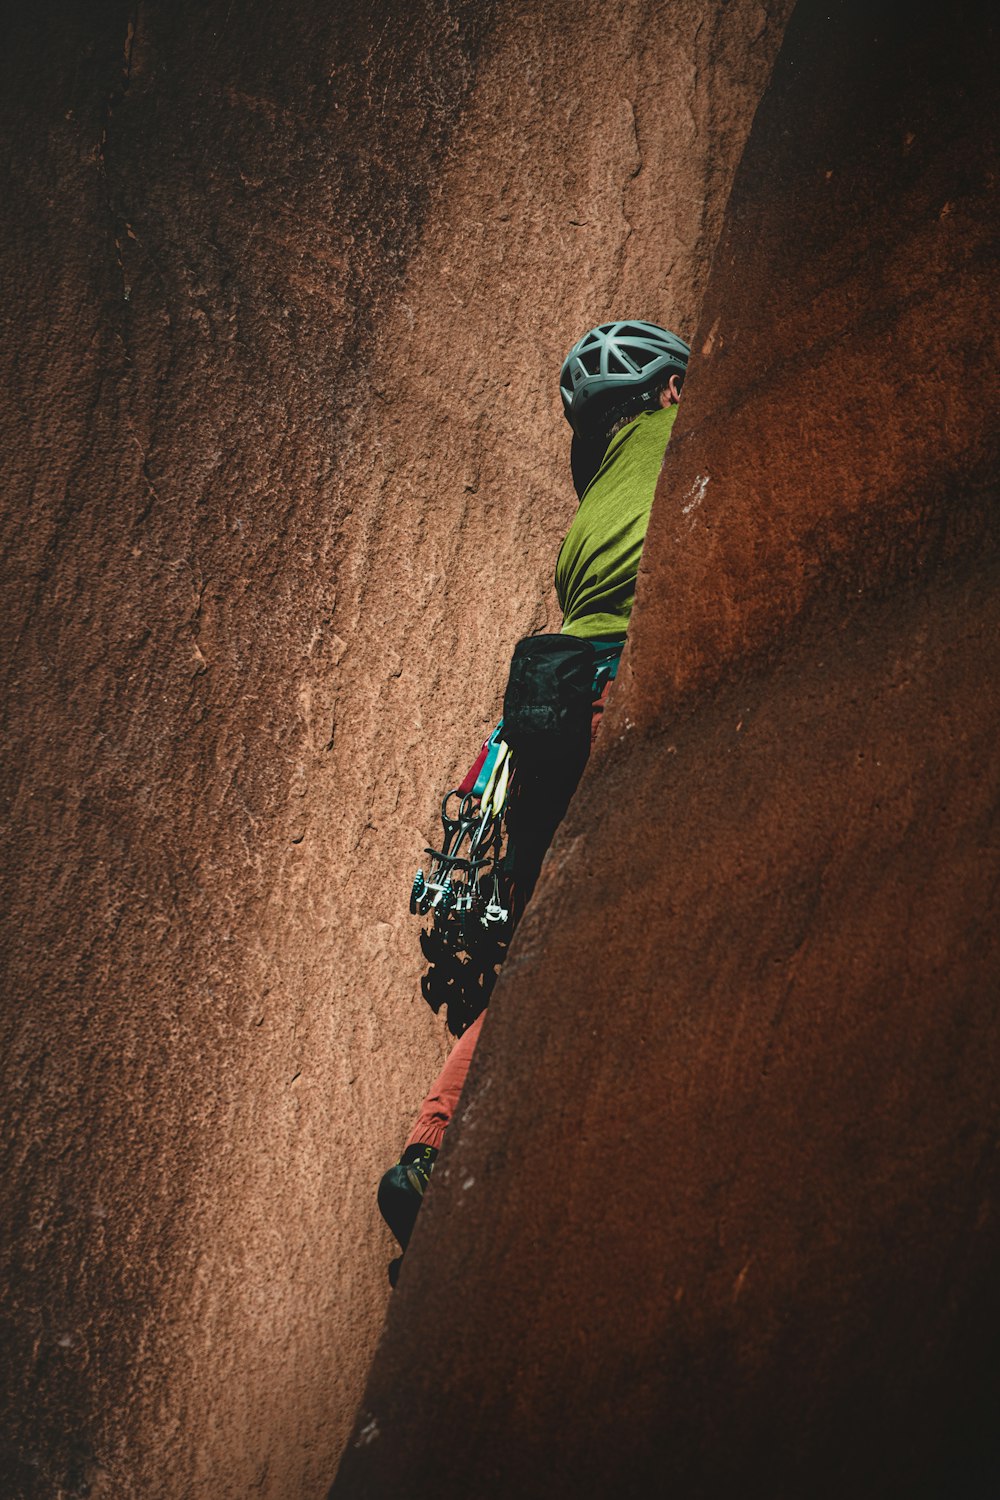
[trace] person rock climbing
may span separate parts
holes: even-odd
[[[516,923],[533,888],[546,851],[584,767],[620,655],[633,604],[637,574],[656,484],[676,414],[689,356],[688,344],[655,324],[621,320],[593,327],[570,350],[559,374],[563,409],[572,429],[571,469],[580,504],[557,559],[555,586],[563,617],[560,634],[527,638],[516,646],[504,704],[503,732],[515,755],[515,783],[507,813],[508,865],[512,878],[512,916]],[[377,1195],[381,1213],[405,1252],[443,1137],[456,1108],[485,1017],[484,1011],[461,1036],[423,1103],[401,1157],[382,1177]],[[393,1282],[398,1261],[389,1270]]]

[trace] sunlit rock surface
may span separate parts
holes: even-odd
[[[995,27],[985,6],[857,5],[800,0],[738,174],[694,343],[698,354],[659,486],[630,643],[598,748],[555,844],[497,990],[471,1079],[413,1239],[334,1497],[560,1496],[983,1497],[998,1492],[998,997],[998,553],[997,548]]]
[[[355,1414],[386,1304],[389,1245],[373,1192],[447,1046],[445,1025],[424,1006],[408,888],[443,790],[464,770],[495,713],[511,643],[531,628],[557,625],[550,575],[574,503],[554,376],[567,347],[591,323],[623,312],[693,329],[733,173],[780,40],[788,0],[379,3],[59,0],[5,7],[1,53],[5,193],[0,229],[5,673],[3,1124],[3,1494],[20,1497],[298,1497],[324,1493]]]

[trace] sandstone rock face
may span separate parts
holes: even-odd
[[[443,1023],[424,1006],[407,892],[442,791],[461,773],[495,712],[512,641],[557,619],[549,580],[574,502],[553,375],[582,329],[620,311],[693,328],[730,183],[781,36],[789,0],[661,3],[375,3],[59,0],[4,19],[3,153],[7,177],[0,256],[7,336],[3,351],[5,743],[3,1109],[4,1494],[21,1497],[296,1497],[324,1491],[353,1418],[385,1308],[388,1241],[372,1193],[448,1043]]]
[[[802,3],[796,9],[737,178],[694,343],[698,352],[658,490],[628,648],[601,737],[502,973],[460,1112],[434,1174],[334,1496],[432,1496],[984,1496],[997,1491],[998,1027],[998,590],[995,266],[996,36],[985,6],[964,3],[948,16],[924,6]]]

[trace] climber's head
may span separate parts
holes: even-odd
[[[602,324],[590,330],[571,348],[560,373],[560,389],[565,413],[576,437],[587,444],[608,440],[615,428],[644,411],[671,404],[678,399],[689,359],[689,347],[680,338],[656,325],[638,321],[621,321]]]

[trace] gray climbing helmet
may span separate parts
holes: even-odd
[[[565,414],[576,435],[585,441],[599,436],[623,416],[656,405],[656,388],[673,374],[684,375],[690,351],[684,340],[656,325],[639,320],[605,323],[590,330],[570,350],[560,372],[560,388]]]

